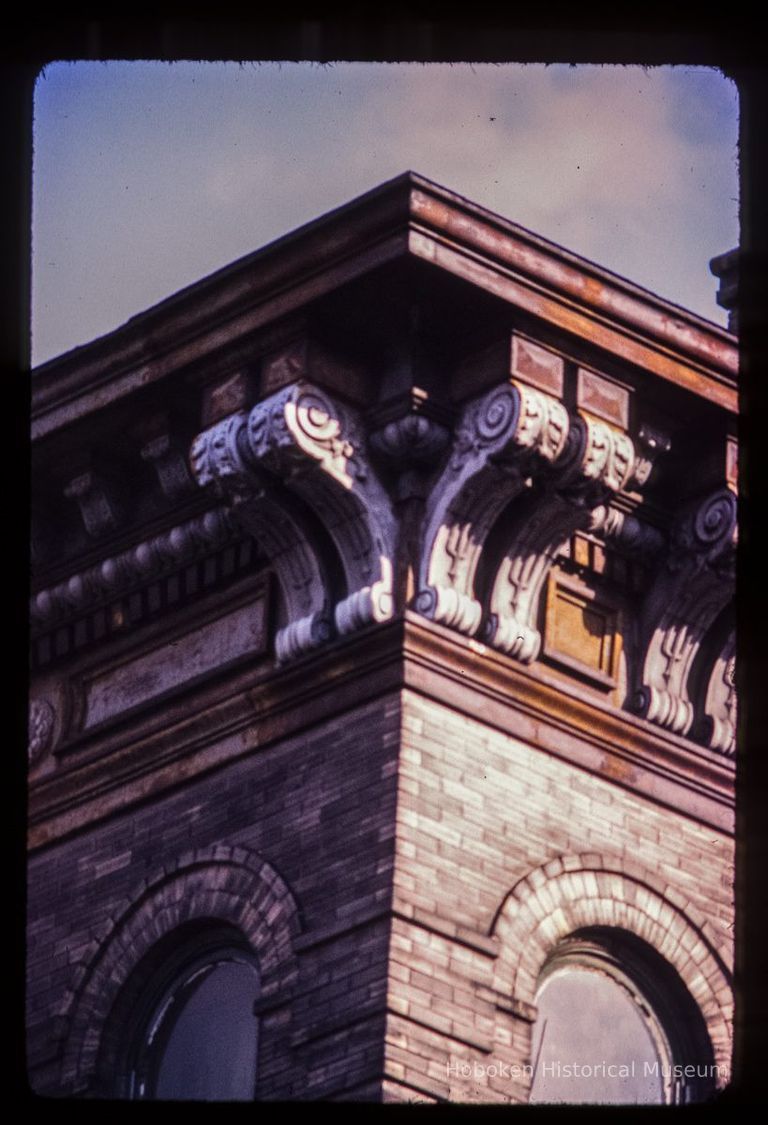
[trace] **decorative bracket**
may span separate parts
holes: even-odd
[[[186,459],[166,432],[147,441],[140,450],[142,459],[151,463],[155,469],[160,486],[167,499],[173,502],[185,498],[194,487]]]
[[[633,482],[642,488],[647,484],[656,462],[660,456],[669,451],[671,440],[665,432],[644,423],[640,428],[637,441],[637,455],[633,472]]]
[[[76,500],[79,506],[86,531],[91,536],[97,538],[117,529],[121,519],[121,513],[115,498],[103,478],[91,469],[73,478],[64,489],[65,498]]]
[[[335,606],[334,619],[338,631],[343,635],[370,623],[389,620],[394,612],[393,567],[396,544],[396,527],[390,500],[366,457],[363,428],[356,414],[310,383],[302,381],[289,385],[254,407],[249,415],[243,444],[247,462],[278,476],[289,490],[302,498],[317,513],[336,545],[346,579],[347,596]]]
[[[513,535],[492,585],[489,606],[489,615],[484,632],[489,643],[526,664],[535,660],[541,648],[541,636],[537,624],[537,613],[544,581],[562,546],[577,529],[595,524],[594,508],[604,513],[601,518],[623,529],[624,521],[608,517],[607,500],[627,485],[635,472],[636,460],[634,445],[627,435],[606,423],[587,416],[574,419],[571,431],[573,451],[560,470],[535,497],[535,503],[520,513]]]
[[[452,453],[427,502],[415,610],[430,618],[474,636],[480,625],[482,609],[474,594],[474,582],[485,539],[498,516],[512,498],[523,491],[531,474],[556,462],[566,449],[569,433],[568,413],[558,400],[522,384],[506,383],[467,405],[459,423]]]
[[[227,502],[232,516],[243,529],[254,536],[274,567],[283,597],[285,622],[276,635],[276,655],[279,662],[283,663],[317,646],[331,635],[326,581],[314,547],[300,523],[275,500],[263,475],[245,462],[243,452],[246,442],[247,417],[246,413],[235,413],[196,437],[190,456],[193,472],[199,484],[212,490]]]
[[[650,524],[607,504],[603,504],[591,511],[588,530],[601,533],[606,539],[612,539],[634,553],[649,560],[659,555],[666,545],[666,538],[659,530]]]
[[[671,552],[646,598],[641,620],[641,649],[645,654],[640,673],[640,683],[632,700],[633,708],[647,719],[678,734],[688,734],[694,720],[694,706],[689,695],[688,681],[693,663],[706,631],[733,596],[737,523],[737,504],[735,494],[724,487],[687,512],[674,534]]]
[[[355,414],[314,386],[302,381],[289,385],[253,407],[249,414],[235,413],[196,438],[190,459],[198,482],[226,496],[238,521],[257,538],[276,570],[283,594],[286,620],[276,639],[277,657],[282,663],[326,640],[332,634],[330,610],[333,600],[322,555],[290,497],[296,495],[317,514],[336,546],[346,580],[347,594],[334,608],[333,620],[339,633],[348,633],[369,623],[388,620],[394,611],[392,581],[396,531],[389,498],[365,458],[363,432]]]

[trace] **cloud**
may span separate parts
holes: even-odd
[[[665,295],[715,317],[715,283],[707,274],[707,259],[735,242],[735,115],[732,89],[713,72],[609,67],[360,64],[260,66],[125,64],[53,65],[36,89],[34,213],[34,349],[36,362],[105,331],[177,289],[409,167]]]

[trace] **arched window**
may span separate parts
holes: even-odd
[[[208,957],[195,966],[190,966],[180,975],[157,1007],[146,1030],[134,1073],[132,1096],[174,1100],[253,1100],[254,1094],[257,1041],[257,1027],[254,1005],[258,992],[258,978],[253,966],[239,959],[238,954],[220,952],[213,961]]]
[[[169,934],[147,958],[131,980],[119,1006],[126,1016],[124,1046],[117,1076],[117,1095],[137,1099],[216,1101],[251,1101],[255,1096],[258,1038],[258,1023],[255,1008],[260,989],[257,962],[240,935],[230,927],[201,927],[198,923]]]
[[[667,1104],[701,1100],[714,1090],[715,1070],[711,1047],[700,1012],[676,973],[650,947],[631,935],[598,927],[572,935],[558,946],[542,970],[537,997],[537,1017],[533,1033],[531,1102],[642,1104]]]

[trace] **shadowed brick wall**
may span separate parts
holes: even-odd
[[[29,879],[29,1070],[35,1090],[75,1092],[100,1091],[96,1053],[113,1001],[150,944],[191,916],[224,918],[241,928],[260,956],[264,996],[261,1028],[259,1097],[326,1097],[378,1079],[382,1068],[382,1038],[394,840],[399,701],[395,695],[361,707],[300,736],[272,746],[32,856]]]

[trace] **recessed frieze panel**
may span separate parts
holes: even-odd
[[[84,679],[82,686],[84,700],[83,729],[88,730],[119,715],[191,684],[201,678],[229,667],[241,660],[262,655],[266,652],[268,641],[267,616],[267,586],[255,591],[251,600],[234,611],[179,635],[174,639]]]
[[[534,342],[518,335],[512,337],[510,370],[514,377],[539,388],[558,398],[562,398],[564,378],[564,362],[563,358]]]
[[[285,387],[301,379],[308,379],[327,389],[341,394],[358,404],[366,404],[368,398],[363,371],[355,364],[338,356],[333,355],[315,341],[302,336],[265,355],[261,362],[259,394],[261,398],[268,397]]]
[[[573,583],[561,574],[551,573],[548,582],[543,650],[543,655],[553,662],[584,676],[600,687],[610,688],[615,686],[620,641],[619,634],[619,611],[616,605]]]
[[[577,404],[579,408],[594,416],[609,422],[626,431],[629,427],[629,412],[630,396],[628,388],[606,377],[588,369],[579,367],[578,371],[577,384]]]

